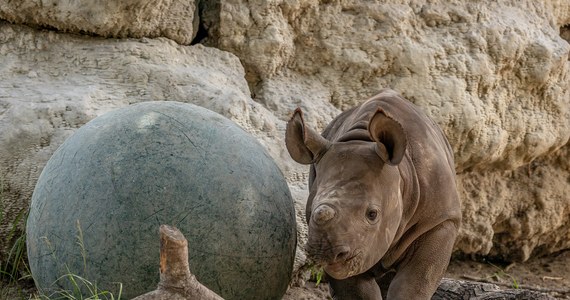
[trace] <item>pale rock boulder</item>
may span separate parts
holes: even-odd
[[[570,248],[570,143],[560,149],[537,159],[525,166],[513,171],[504,171],[490,170],[486,172],[469,172],[458,175],[459,190],[463,205],[463,225],[457,247],[466,253],[482,253],[497,256],[508,261],[524,261],[533,256],[548,254]]]
[[[294,34],[290,29],[287,20],[279,13],[282,2],[273,0],[267,1],[262,0],[246,1],[202,1],[202,15],[205,26],[213,36],[213,40],[218,48],[238,54],[246,66],[246,74],[249,82],[259,81],[260,78],[268,78],[286,65],[294,53]]]
[[[361,0],[336,1],[297,0],[245,1],[241,0],[220,0],[204,7],[202,18],[209,35],[205,43],[233,53],[243,62],[255,100],[275,113],[283,121],[296,105],[304,108],[308,122],[321,130],[337,113],[363,101],[385,87],[393,88],[421,107],[444,129],[454,150],[465,219],[457,245],[459,252],[502,256],[514,260],[524,260],[534,253],[543,254],[570,247],[567,231],[570,220],[568,181],[570,170],[559,162],[568,159],[567,143],[570,137],[570,70],[569,53],[570,3],[566,1],[447,1],[395,0],[381,3]],[[292,186],[299,186],[307,194],[306,180],[308,168],[287,164],[285,171]],[[539,175],[527,170],[538,164]]]
[[[0,18],[17,24],[24,24],[39,27],[54,28],[63,32],[83,33],[108,37],[124,38],[129,37],[139,38],[146,37],[166,37],[176,41],[181,44],[190,44],[198,31],[198,10],[196,1],[192,0],[87,0],[19,0],[15,1],[1,1],[0,6]]]
[[[0,175],[3,216],[0,223],[0,253],[4,253],[13,244],[5,239],[12,228],[18,214],[27,209],[37,179],[47,161],[60,144],[78,128],[90,120],[113,109],[144,101],[178,101],[196,104],[217,112],[234,121],[257,138],[284,169],[288,161],[280,158],[284,156],[283,135],[284,122],[280,121],[265,108],[251,99],[243,69],[237,57],[230,53],[202,46],[181,46],[167,39],[116,40],[64,34],[51,31],[39,31],[23,26],[0,23]]]

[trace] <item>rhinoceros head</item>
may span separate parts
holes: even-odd
[[[397,166],[403,158],[407,144],[407,140],[401,125],[379,109],[373,113],[366,126],[362,126],[360,136],[366,135],[366,138],[352,139],[341,141],[329,141],[310,128],[305,126],[302,111],[298,108],[287,125],[286,142],[289,153],[295,161],[304,164],[313,164],[313,179],[307,204],[307,220],[309,228],[308,254],[316,262],[323,265],[328,274],[337,279],[343,279],[365,272],[377,263],[389,249],[398,228],[402,215],[402,208],[401,177]]]

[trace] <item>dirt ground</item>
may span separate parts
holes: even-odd
[[[545,292],[558,299],[570,299],[570,249],[562,252],[539,258],[532,258],[524,263],[513,263],[509,264],[505,263],[489,261],[485,262],[476,262],[469,260],[453,260],[448,268],[446,277],[450,278],[493,283],[505,288],[514,288],[516,287]]]
[[[508,264],[500,262],[486,261],[475,261],[467,259],[454,259],[450,264],[447,271],[446,277],[456,279],[485,282],[496,284],[505,289],[519,287],[544,292],[558,299],[570,299],[570,250],[562,252],[545,257],[539,258],[532,258],[524,263],[516,263]],[[317,287],[315,287],[315,282],[308,281],[303,287],[296,287],[290,288],[283,299],[286,300],[312,300],[331,299],[328,294],[328,287],[326,283],[322,283]]]
[[[524,263],[505,264],[500,262],[484,261],[476,261],[464,259],[453,259],[445,276],[449,278],[495,283],[505,289],[515,287],[531,289],[545,292],[558,299],[570,299],[570,249],[550,256],[539,258],[533,258]],[[328,292],[328,285],[324,282],[315,288],[315,282],[309,281],[302,287],[294,287],[289,289],[283,300],[315,300],[330,299]],[[0,300],[25,299],[30,299],[34,291],[29,282],[23,284],[19,286],[7,286],[0,282]]]

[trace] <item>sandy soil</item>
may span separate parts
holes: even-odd
[[[494,283],[504,288],[512,288],[517,285],[521,288],[526,288],[546,292],[558,299],[570,299],[570,249],[550,256],[539,258],[533,258],[524,263],[507,264],[503,262],[485,261],[476,261],[465,259],[454,259],[449,266],[446,277],[459,279]],[[291,287],[283,299],[288,300],[315,300],[330,299],[328,292],[328,284],[322,283],[316,288],[315,282],[309,281],[303,287]],[[0,281],[0,300],[29,299],[35,290],[30,286],[30,282],[25,282],[19,286],[14,285],[8,286]]]
[[[499,285],[501,287],[506,289],[515,287],[531,289],[545,292],[558,299],[570,299],[570,250],[562,252],[545,257],[539,258],[533,258],[524,263],[518,263],[508,264],[503,262],[489,261],[475,261],[467,259],[455,259],[451,262],[447,272],[446,277],[450,278],[475,281],[487,282]],[[314,282],[309,281],[302,287],[291,287],[283,299],[286,300],[310,300],[331,299],[328,294],[328,284],[322,283],[316,288]]]
[[[505,288],[513,288],[515,284],[521,288],[525,288],[539,291],[543,291],[558,299],[570,299],[570,250],[566,250],[552,255],[540,258],[532,258],[524,263],[514,263],[510,264],[490,261],[476,262],[469,260],[453,260],[448,269],[446,277],[468,280],[488,282],[493,283]]]

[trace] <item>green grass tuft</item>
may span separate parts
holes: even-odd
[[[26,259],[26,237],[25,233],[17,238],[10,251],[7,257],[5,262],[0,262],[0,279],[9,283],[15,283],[20,280],[27,279],[30,275],[29,268]]]
[[[503,269],[491,263],[488,263],[497,270],[491,277],[494,277],[499,279],[505,277],[506,277],[512,282],[512,286],[514,289],[518,289],[521,287],[520,286],[516,278],[510,274],[508,273]]]
[[[123,288],[122,283],[115,283],[118,287],[118,295],[116,296],[110,291],[100,289],[97,284],[92,282],[85,278],[71,272],[67,264],[63,263],[68,273],[60,277],[51,286],[67,286],[72,288],[70,290],[62,288],[47,295],[40,291],[40,295],[37,299],[56,299],[79,300],[96,300],[100,299],[111,300],[120,300],[121,298]],[[87,250],[85,247],[83,232],[79,220],[77,220],[76,227],[77,228],[76,243],[79,247],[80,252],[83,260],[83,270],[84,274],[87,274]],[[44,240],[51,252],[53,259],[58,261],[55,249],[47,237],[44,237]]]
[[[10,221],[11,227],[9,231],[3,240],[11,244],[8,253],[0,259],[0,299],[25,299],[29,298],[28,291],[33,285],[33,283],[26,256],[26,238],[25,229],[23,232],[18,226],[24,223],[27,218],[27,209],[23,209],[17,214],[15,219]],[[6,215],[3,195],[4,191],[4,182],[0,177],[0,223],[8,221]]]
[[[7,257],[3,257],[0,261],[0,280],[9,284],[13,284],[20,280],[28,278],[30,273],[26,258],[26,236],[25,231],[18,230],[19,224],[22,224],[27,218],[27,209],[22,209],[16,216],[16,218],[12,221],[10,230],[4,240],[8,242],[13,242]],[[4,187],[3,181],[0,177],[0,223],[4,222],[5,218],[3,195]]]
[[[24,229],[28,214],[28,209],[22,209],[12,222],[12,226],[5,240],[13,243],[7,257],[0,260],[0,299],[12,299],[16,297],[20,299],[48,300],[55,299],[80,300],[120,300],[121,298],[123,287],[121,283],[115,283],[118,287],[118,294],[116,297],[110,291],[99,289],[97,285],[78,275],[71,273],[64,263],[67,270],[67,274],[59,277],[53,285],[70,286],[72,290],[60,289],[48,295],[44,294],[40,291],[39,295],[30,295],[30,289],[26,288],[33,286],[32,275],[27,261],[26,246],[26,232],[19,230],[19,224],[24,224]],[[85,247],[83,233],[78,220],[76,225],[78,233],[76,237],[84,265],[84,274],[86,274],[87,269],[87,250]],[[3,196],[4,187],[2,178],[0,178],[0,224],[5,220]],[[47,238],[46,239],[47,246],[52,250],[52,254],[55,259],[55,251]]]
[[[316,281],[315,287],[318,287],[322,280],[324,275],[324,269],[321,267],[318,268],[314,266],[311,266],[310,269],[311,276],[310,274],[311,281],[312,280]]]
[[[68,272],[68,274],[59,277],[54,284],[65,284],[66,282],[70,284],[73,290],[62,289],[54,292],[49,295],[41,294],[37,299],[56,299],[79,300],[96,300],[100,299],[111,300],[120,300],[122,292],[122,283],[117,283],[119,290],[117,297],[115,298],[114,294],[108,291],[99,289],[96,284],[80,276]],[[89,296],[84,296],[85,293]]]

